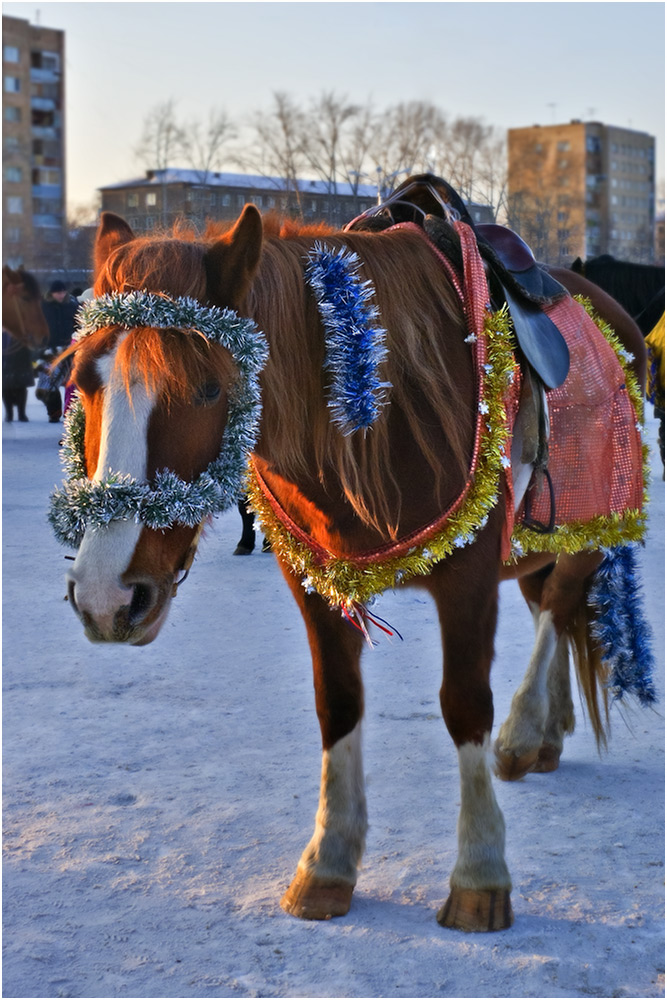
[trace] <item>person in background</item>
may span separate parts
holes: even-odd
[[[52,359],[70,345],[74,331],[76,315],[80,307],[80,303],[68,293],[66,286],[61,280],[55,280],[51,285],[42,307],[49,329],[48,353]],[[42,379],[38,383],[36,395],[45,404],[50,422],[59,422],[62,416],[63,410],[60,386],[66,382],[71,365],[70,361],[67,366],[59,366],[58,375],[54,372],[53,377],[47,376],[46,365],[40,375]]]

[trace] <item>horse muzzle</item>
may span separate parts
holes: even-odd
[[[145,577],[103,589],[99,587],[87,588],[77,577],[75,568],[68,576],[68,599],[74,611],[83,623],[85,635],[93,643],[124,643],[134,645],[144,645],[154,641],[166,619],[174,587],[174,577],[160,581]]]

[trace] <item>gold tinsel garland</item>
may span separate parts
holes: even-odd
[[[322,566],[309,548],[293,537],[276,515],[260,486],[251,464],[248,469],[247,486],[250,503],[276,554],[287,562],[308,591],[315,590],[333,606],[351,609],[355,605],[366,605],[374,596],[415,576],[428,574],[436,563],[473,540],[476,532],[486,524],[489,512],[496,503],[502,474],[509,464],[507,452],[509,438],[505,400],[515,373],[515,361],[512,350],[512,326],[505,306],[498,313],[486,313],[483,336],[486,342],[486,362],[483,366],[479,408],[483,417],[478,462],[466,497],[444,526],[428,539],[427,545],[420,543],[406,554],[361,567],[353,561],[332,557]]]
[[[468,495],[446,524],[429,539],[403,555],[361,567],[353,561],[332,557],[322,566],[309,547],[293,537],[276,515],[260,486],[251,463],[248,468],[247,486],[250,502],[277,555],[286,561],[308,590],[315,590],[333,606],[349,609],[366,604],[375,596],[415,576],[428,574],[436,563],[473,540],[476,533],[485,525],[489,512],[497,501],[502,476],[508,465],[508,432],[505,402],[515,371],[512,324],[505,306],[498,313],[487,314],[483,335],[486,339],[487,361],[484,370],[480,409],[488,418],[484,423],[477,468]],[[629,510],[624,513],[599,516],[585,522],[573,522],[558,526],[551,535],[539,534],[521,525],[515,526],[512,537],[513,561],[522,553],[540,551],[572,553],[586,549],[608,548],[641,540],[645,531],[646,514],[639,510]],[[643,397],[629,363],[628,355],[610,326],[595,313],[589,300],[576,296],[577,300],[586,310],[616,354],[625,374],[628,393],[640,423],[643,407]],[[645,500],[648,480],[648,448],[643,444]]]

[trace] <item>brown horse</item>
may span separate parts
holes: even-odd
[[[38,283],[32,274],[23,270],[13,270],[6,264],[2,270],[2,325],[16,340],[29,347],[36,348],[48,339],[49,331],[41,306],[41,298]]]
[[[144,291],[170,303],[185,299],[251,316],[268,340],[269,354],[261,379],[262,418],[253,454],[253,472],[299,537],[309,538],[316,552],[334,553],[342,562],[401,543],[457,504],[467,487],[470,457],[477,447],[479,396],[468,327],[451,279],[418,231],[403,228],[383,233],[325,232],[328,249],[355,251],[373,288],[386,339],[380,370],[386,398],[368,432],[342,433],[332,419],[323,370],[326,351],[317,303],[303,275],[318,233],[301,230],[264,232],[260,213],[248,205],[232,230],[221,237],[201,242],[173,237],[136,238],[123,219],[104,213],[97,238],[95,296],[129,296]],[[157,323],[146,313],[133,322],[109,318],[75,345],[74,373],[84,413],[79,474],[101,488],[123,489],[126,479],[149,484],[166,468],[190,484],[217,460],[235,391],[240,354],[202,335],[201,324]],[[504,821],[494,795],[488,759],[494,708],[489,680],[493,653],[506,499],[501,489],[471,544],[462,544],[415,580],[433,596],[440,618],[444,658],[440,706],[458,752],[461,780],[458,857],[451,877],[450,896],[437,917],[443,925],[468,930],[497,930],[511,925],[510,878],[504,855]],[[273,548],[304,619],[311,649],[323,750],[321,791],[314,831],[281,904],[289,913],[320,920],[348,912],[364,845],[367,822],[361,749],[363,629],[351,627],[354,606],[343,613],[318,594],[278,540]],[[500,766],[511,778],[530,768],[552,770],[572,721],[566,637],[575,638],[587,691],[595,707],[599,660],[592,656],[585,601],[588,583],[601,558],[596,551],[561,558],[544,552],[503,573],[519,576],[537,622],[537,641],[529,671],[501,735]],[[125,513],[107,523],[83,526],[69,580],[69,599],[92,641],[150,642],[158,634],[183,571],[189,568],[199,536],[197,514],[157,527]]]

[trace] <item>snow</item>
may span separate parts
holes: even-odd
[[[61,478],[57,446],[62,427],[47,423],[44,408],[31,397],[28,424],[3,425],[4,471],[4,997],[656,997],[664,995],[663,875],[664,491],[660,461],[654,448],[650,533],[641,557],[647,615],[654,629],[660,699],[658,711],[615,707],[609,752],[599,756],[581,708],[559,771],[508,784],[493,780],[507,826],[507,857],[514,881],[515,926],[495,935],[467,935],[441,928],[435,921],[454,861],[459,792],[456,754],[439,712],[440,648],[434,609],[424,593],[415,589],[384,595],[377,611],[400,629],[405,642],[382,642],[364,661],[367,694],[365,756],[371,825],[365,859],[349,916],[324,923],[301,922],[283,913],[278,903],[312,830],[319,784],[320,748],[305,632],[272,556],[257,551],[249,558],[232,558],[241,520],[233,511],[211,526],[159,639],[143,649],[89,645],[64,597],[64,556],[45,519],[48,493]],[[501,587],[501,609],[493,681],[498,729],[528,660],[533,626],[515,582]],[[648,439],[654,443],[658,424],[648,419]]]

